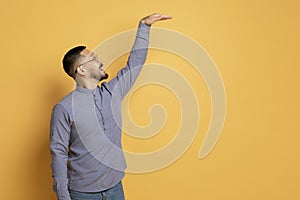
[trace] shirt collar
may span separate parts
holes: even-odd
[[[99,86],[98,86],[94,89],[92,90],[82,87],[78,85],[76,85],[76,89],[75,90],[80,92],[83,93],[90,94],[94,94],[95,96],[96,92],[96,91]]]

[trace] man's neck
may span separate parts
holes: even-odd
[[[95,81],[91,80],[79,80],[77,79],[75,80],[77,85],[84,88],[91,90],[94,90],[98,85],[99,84]]]

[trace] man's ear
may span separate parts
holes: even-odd
[[[82,67],[82,65],[78,66],[76,70],[77,70],[77,73],[81,75],[85,75],[86,70]]]

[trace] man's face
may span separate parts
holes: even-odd
[[[100,60],[96,54],[87,49],[85,49],[79,54],[81,54],[81,58],[77,61],[79,68],[77,68],[77,71],[80,70],[86,74],[88,78],[94,79],[98,81],[100,81],[108,78],[108,74],[103,70],[103,64]]]

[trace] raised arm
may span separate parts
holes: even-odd
[[[118,72],[117,76],[107,83],[111,91],[112,90],[117,90],[123,98],[125,96],[136,80],[145,62],[148,50],[149,38],[149,33],[151,25],[158,21],[164,20],[171,19],[171,17],[165,15],[157,14],[152,14],[140,20],[135,40],[125,67]]]

